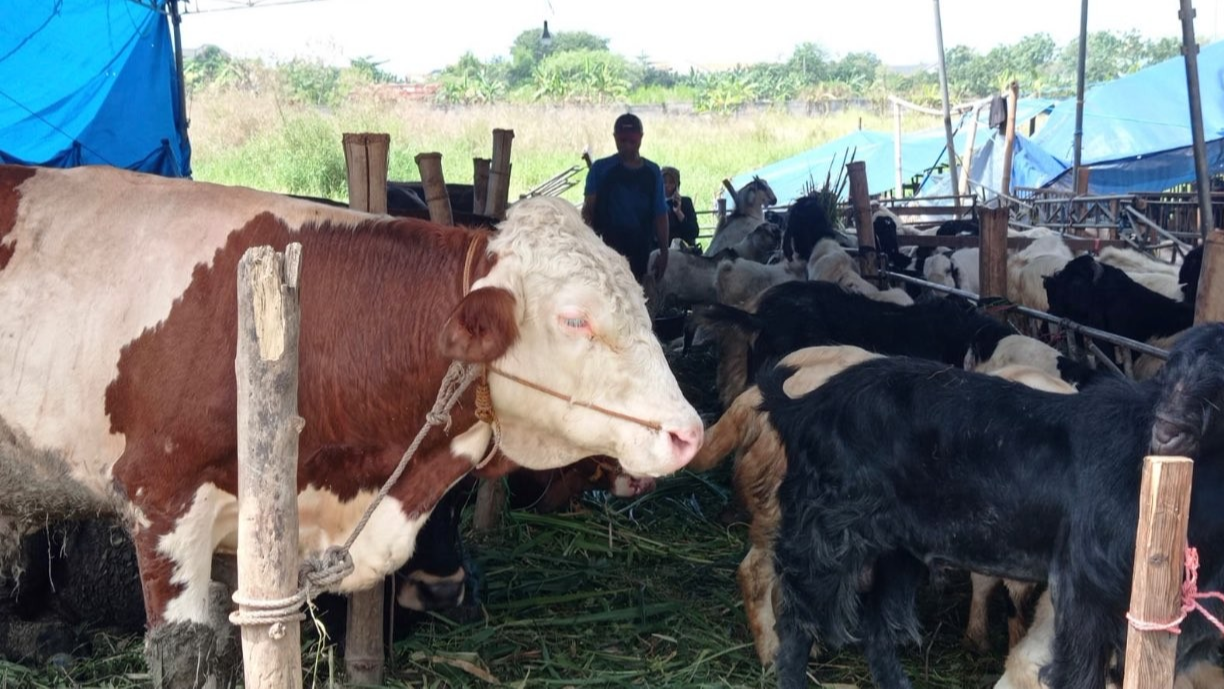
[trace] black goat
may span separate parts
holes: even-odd
[[[787,260],[798,258],[804,261],[808,260],[817,242],[828,237],[842,242],[840,234],[834,230],[827,211],[819,196],[809,195],[800,198],[792,204],[786,215],[782,244],[783,253]]]
[[[1198,286],[1202,263],[1203,248],[1199,245],[1187,253],[1179,270],[1178,278],[1184,297],[1184,302],[1193,306],[1196,302]]]
[[[782,519],[776,542],[776,565],[781,581],[778,670],[780,688],[804,687],[806,663],[814,638],[835,647],[860,638],[876,684],[886,689],[908,689],[895,644],[918,636],[914,595],[928,567],[958,567],[1015,579],[1051,582],[1056,612],[1054,654],[1042,677],[1052,689],[1098,689],[1105,685],[1111,656],[1123,657],[1143,456],[1150,453],[1191,456],[1195,461],[1188,542],[1200,550],[1199,586],[1207,591],[1224,587],[1224,429],[1217,416],[1224,403],[1224,324],[1199,325],[1180,339],[1159,377],[1139,384],[1122,379],[1103,380],[1074,395],[1053,394],[932,362],[906,358],[873,360],[845,370],[811,393],[792,400],[781,387],[792,371],[782,366],[762,375],[763,408],[782,440],[789,466],[779,491]],[[1218,633],[1201,617],[1193,614],[1183,622],[1178,649],[1180,666],[1214,651]],[[1212,601],[1206,604],[1216,616],[1224,607]]]
[[[1018,333],[1008,325],[945,298],[904,306],[878,301],[847,291],[832,283],[795,281],[774,286],[761,295],[755,314],[724,305],[712,306],[705,316],[708,320],[733,324],[756,337],[748,356],[748,379],[749,383],[762,364],[804,347],[830,345],[851,345],[882,354],[915,356],[958,366],[962,365],[971,351],[975,361],[985,361],[991,357],[1001,339]]]
[[[1172,335],[1193,325],[1194,304],[1174,301],[1137,283],[1119,268],[1098,262],[1089,254],[1071,260],[1061,271],[1043,278],[1051,314],[1144,343],[1151,338]],[[1101,350],[1112,358],[1113,346],[1101,342]]]

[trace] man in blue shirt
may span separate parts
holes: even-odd
[[[627,258],[635,278],[641,282],[645,275],[651,250],[657,246],[661,250],[654,266],[655,280],[661,279],[667,267],[669,227],[662,174],[658,165],[639,154],[643,130],[641,120],[633,114],[623,114],[614,123],[614,134],[618,154],[599,159],[592,164],[587,174],[582,217],[606,243]]]

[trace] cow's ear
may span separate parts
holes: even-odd
[[[507,290],[499,287],[485,287],[475,290],[464,297],[444,324],[438,340],[441,353],[447,358],[470,363],[488,363],[501,357],[517,339],[519,333],[515,317],[516,311],[515,297]]]

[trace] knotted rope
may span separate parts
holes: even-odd
[[[1224,601],[1224,594],[1217,592],[1198,592],[1197,581],[1199,562],[1197,549],[1193,547],[1186,547],[1184,564],[1185,576],[1181,587],[1182,601],[1180,613],[1176,619],[1166,623],[1154,623],[1141,620],[1128,612],[1126,616],[1131,626],[1140,631],[1167,631],[1175,635],[1181,634],[1180,624],[1190,612],[1197,610],[1224,635],[1224,623],[1208,612],[1199,601],[1203,599],[1211,598]]]

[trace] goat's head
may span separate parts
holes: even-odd
[[[1150,445],[1153,454],[1195,457],[1203,446],[1218,436],[1224,436],[1224,425],[1218,424],[1221,409],[1224,404],[1224,324],[1210,323],[1189,329],[1172,348],[1169,359],[1158,378],[1162,385],[1160,396],[1155,409]]]
[[[769,184],[763,179],[755,175],[752,180],[740,189],[738,196],[746,208],[760,208],[777,205],[777,198]]]
[[[1085,255],[1068,262],[1063,269],[1051,275],[1043,277],[1043,281],[1049,306],[1049,312],[1053,315],[1071,319],[1090,326],[1099,319],[1094,316],[1096,310],[1093,303],[1093,294],[1097,291],[1097,287],[1106,276],[1106,266],[1099,263],[1091,256]]]

